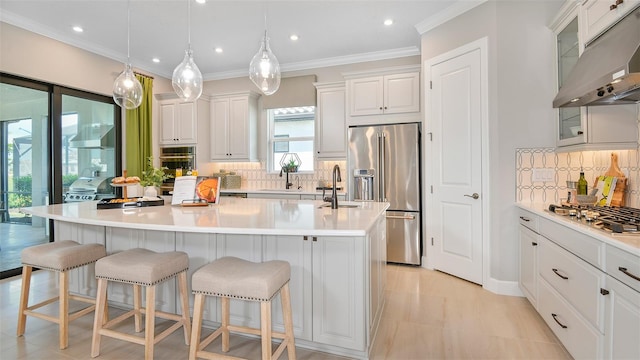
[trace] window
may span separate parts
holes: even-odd
[[[272,109],[268,110],[269,127],[268,160],[268,172],[279,172],[281,169],[280,161],[287,153],[295,153],[300,159],[302,163],[298,171],[309,172],[314,171],[314,152],[315,106],[301,107]]]

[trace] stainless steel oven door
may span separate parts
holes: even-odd
[[[420,212],[415,212],[387,211],[386,215],[387,223],[387,262],[417,265],[421,264],[420,224]]]

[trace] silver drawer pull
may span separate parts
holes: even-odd
[[[552,270],[556,275],[565,280],[568,280],[569,278],[565,276],[564,276],[558,272],[558,269],[553,268]]]
[[[386,218],[388,219],[392,219],[409,220],[415,220],[415,215],[407,215],[403,216],[393,215],[387,215]]]
[[[640,277],[637,276],[629,272],[627,268],[623,267],[619,267],[618,269],[626,275],[638,281],[640,281]]]
[[[558,321],[557,316],[558,315],[553,313],[551,314],[555,322],[564,329],[568,328],[567,327],[567,326]]]

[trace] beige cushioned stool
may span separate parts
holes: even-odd
[[[199,357],[210,359],[234,359],[234,357],[224,356],[202,350],[219,336],[222,335],[222,352],[229,352],[229,332],[234,331],[247,333],[261,336],[262,348],[262,359],[278,359],[286,347],[289,360],[295,360],[295,343],[294,339],[289,287],[290,273],[290,266],[288,262],[278,260],[256,263],[233,257],[223,257],[197,270],[192,277],[192,290],[195,296],[192,337],[189,358],[193,360]],[[261,305],[261,329],[229,325],[229,308],[230,298],[251,301],[259,301]],[[220,327],[205,339],[200,340],[203,313],[204,299],[206,295],[221,297],[222,313],[222,322]],[[282,309],[285,328],[285,333],[273,332],[271,328],[271,301],[279,292],[281,295]],[[272,355],[272,337],[284,339]]]
[[[53,322],[59,324],[59,349],[65,349],[68,345],[68,323],[88,313],[95,309],[95,299],[69,294],[69,289],[68,271],[83,266],[93,263],[106,255],[105,246],[98,244],[82,244],[69,240],[65,240],[26,248],[21,252],[22,267],[22,284],[18,319],[17,336],[24,335],[27,315]],[[28,307],[31,275],[34,267],[59,273],[59,292],[58,296]],[[58,317],[35,312],[38,308],[59,300]],[[91,305],[73,313],[69,313],[69,299],[85,302]]]
[[[99,356],[101,335],[103,335],[145,346],[145,359],[153,359],[154,345],[183,326],[185,343],[189,344],[190,323],[186,271],[188,270],[189,259],[186,253],[177,251],[161,253],[139,248],[124,251],[102,258],[96,263],[95,271],[98,282],[97,306],[94,324],[91,357]],[[107,307],[107,285],[108,281],[132,284],[134,291],[134,306],[132,310],[107,322],[104,317]],[[156,285],[177,276],[180,295],[182,314],[178,315],[155,310],[155,303]],[[111,328],[134,315],[135,332],[141,332],[141,314],[145,314],[145,338],[116,331]],[[173,325],[156,336],[155,332],[155,317],[176,321]],[[146,306],[141,308],[141,286],[146,286]]]

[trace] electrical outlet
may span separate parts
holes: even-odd
[[[532,181],[535,182],[549,182],[554,181],[555,176],[555,172],[554,169],[550,168],[534,168],[532,174]]]

